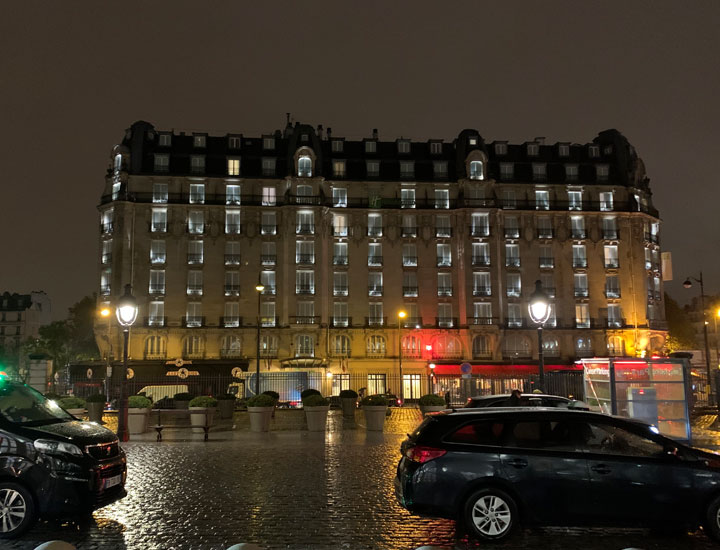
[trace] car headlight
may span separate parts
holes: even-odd
[[[40,452],[51,455],[59,455],[68,454],[73,456],[82,457],[83,453],[81,449],[75,445],[59,441],[39,439],[34,442],[35,449]]]

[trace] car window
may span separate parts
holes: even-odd
[[[502,422],[489,420],[472,422],[461,427],[445,438],[446,442],[453,443],[471,444],[497,446],[500,442],[504,426]]]
[[[600,423],[590,423],[589,425],[593,435],[587,440],[587,449],[591,452],[606,454],[627,456],[650,457],[662,456],[664,451],[663,446],[655,441],[613,425]]]
[[[508,426],[504,433],[502,443],[504,447],[523,448],[544,448],[549,439],[550,429],[550,422],[544,421],[520,421]]]

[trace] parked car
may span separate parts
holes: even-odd
[[[588,408],[584,403],[567,398],[553,395],[529,393],[530,394],[521,394],[521,403],[513,406],[530,407],[565,407]],[[497,394],[495,395],[469,397],[463,408],[505,407],[512,406],[509,402],[511,394]]]
[[[0,379],[0,538],[14,538],[30,528],[36,518],[61,518],[87,514],[125,496],[126,458],[114,433],[98,424],[79,421],[61,408],[55,401],[47,399],[37,391],[23,384]]]
[[[397,396],[397,395],[390,393],[386,393],[382,394],[379,394],[386,398],[388,406],[389,407],[397,407],[401,406],[402,402],[401,401]]]
[[[395,481],[395,492],[400,504],[414,514],[462,521],[471,535],[484,540],[504,540],[518,525],[658,527],[664,529],[696,529],[701,524],[713,539],[720,541],[720,456],[689,447],[660,435],[656,427],[638,421],[587,411],[556,408],[518,409],[489,408],[445,411],[429,415],[403,443]]]

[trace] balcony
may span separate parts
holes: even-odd
[[[162,327],[167,326],[167,317],[150,316],[143,319],[143,326],[148,327]]]
[[[448,227],[437,227],[435,233],[436,238],[450,238],[452,235],[452,228]]]
[[[554,230],[550,228],[538,228],[537,231],[537,238],[542,239],[550,239],[554,238]]]
[[[574,324],[575,328],[580,329],[587,329],[597,327],[597,320],[588,318],[576,318]]]
[[[422,317],[406,317],[400,321],[403,328],[420,328],[422,325]]]
[[[449,328],[458,327],[458,318],[446,317],[435,317],[435,326],[439,328]]]
[[[296,264],[314,264],[315,262],[315,258],[314,254],[296,254]]]
[[[221,358],[241,358],[243,355],[241,349],[233,349],[221,348],[220,353]]]
[[[453,264],[452,263],[451,257],[447,256],[441,256],[437,257],[437,264],[435,264],[439,267],[449,267]]]
[[[224,292],[225,296],[239,296],[240,294],[240,285],[231,284],[228,284],[224,285]]]
[[[505,259],[505,266],[508,267],[520,267],[521,263],[519,258],[511,257]]]
[[[619,259],[606,259],[604,263],[604,267],[607,269],[615,269],[619,268]]]
[[[264,254],[266,255],[261,255],[261,264],[264,265],[275,265],[276,263],[276,255],[272,254]]]
[[[486,267],[490,266],[490,256],[472,256],[471,263],[473,267]]]
[[[151,284],[149,287],[149,294],[154,295],[164,295],[165,293],[165,285],[155,285]],[[109,293],[109,286],[108,288],[108,295]],[[102,292],[102,286],[101,288],[101,294]]]
[[[539,267],[542,268],[554,268],[554,258],[552,257],[540,257],[539,260]]]
[[[531,358],[531,353],[529,349],[523,349],[507,348],[509,349],[504,348],[502,351],[503,358],[517,358],[521,357],[526,358]]]
[[[194,224],[189,224],[186,226],[186,230],[188,234],[199,235],[203,234],[205,231],[205,226],[204,222],[203,224],[198,223],[198,224],[192,223]]]
[[[237,235],[241,234],[242,230],[242,228],[241,224],[227,224],[226,222],[225,227],[225,234],[231,235],[232,234]]]
[[[659,235],[653,234],[645,231],[644,235],[644,239],[647,243],[648,242],[656,244],[659,244]]]
[[[509,329],[520,328],[529,328],[529,324],[527,319],[521,318],[508,318],[505,322],[505,327]]]
[[[387,323],[387,317],[366,317],[365,320],[365,325],[370,327],[377,326],[385,326]]]
[[[368,266],[382,266],[383,264],[383,257],[381,256],[376,256],[372,255],[374,256],[368,256]]]
[[[383,294],[383,286],[381,285],[370,285],[372,286],[368,286],[368,296],[382,296]]]
[[[514,239],[520,238],[519,237],[519,229],[516,227],[506,227],[504,230],[504,234],[505,238]]]
[[[348,296],[348,286],[336,285],[333,288],[333,295],[336,296]]]
[[[472,295],[476,297],[491,296],[492,292],[492,290],[490,286],[475,286],[472,291]]]
[[[573,258],[572,264],[573,268],[587,268],[588,264],[586,258]]]
[[[521,288],[519,287],[510,286],[506,288],[506,296],[511,297],[520,297],[521,295]]]
[[[108,222],[106,223],[101,223],[100,226],[100,232],[103,234],[111,234],[113,231],[113,224],[112,222]]]
[[[604,320],[606,328],[614,328],[619,329],[627,326],[626,319],[622,318],[608,318]]]
[[[155,233],[166,233],[167,231],[167,223],[163,222],[152,222],[150,225],[150,232]]]
[[[352,322],[351,318],[346,316],[340,317],[331,317],[330,322],[331,327],[339,327],[339,328],[351,326]]]
[[[471,226],[469,230],[471,237],[486,237],[490,236],[490,228],[487,226]]]
[[[415,284],[415,286],[410,285],[412,286],[403,286],[403,296],[406,297],[417,297],[418,295],[418,288]]]
[[[617,240],[618,238],[618,231],[616,230],[603,230],[602,234],[604,240]]]
[[[191,253],[187,254],[187,263],[190,264],[202,264],[203,262],[203,254],[200,254]]]
[[[338,357],[350,357],[350,350],[346,348],[340,347],[332,347],[331,346],[330,351],[331,356]]]
[[[238,254],[225,254],[224,257],[224,261],[225,265],[240,265],[241,259],[240,255]]]
[[[470,325],[493,325],[498,323],[498,319],[493,317],[484,316],[480,317],[467,317],[467,323]]]
[[[384,358],[386,355],[386,351],[383,347],[383,349],[377,348],[370,348],[366,349],[366,357],[369,358]]]
[[[299,295],[314,295],[315,292],[314,285],[296,285],[296,294]]]
[[[400,207],[404,209],[407,208],[416,208],[416,200],[414,199],[402,199],[400,205]]]
[[[437,290],[437,295],[440,296],[447,297],[451,297],[453,292],[452,286],[439,286]]]
[[[263,358],[277,358],[278,354],[278,352],[277,348],[267,348],[265,349],[261,349],[260,352],[260,357]]]
[[[182,326],[186,328],[197,328],[205,326],[205,316],[189,316],[187,317],[182,317]]]
[[[290,195],[289,200],[290,204],[307,205],[318,205],[322,204],[322,200],[320,196],[310,195]]]
[[[413,267],[417,266],[417,257],[415,256],[403,256],[403,266]]]
[[[333,265],[339,265],[344,266],[348,265],[348,256],[333,256]]]
[[[619,289],[606,289],[604,292],[606,298],[614,299],[616,298],[620,298],[621,294]]]
[[[383,233],[382,227],[368,227],[367,230],[367,236],[372,237],[381,237]]]
[[[404,237],[417,237],[417,227],[406,227],[404,225],[401,229],[401,236]]]
[[[581,240],[586,239],[586,232],[583,230],[572,229],[571,233],[571,237],[572,239]]]
[[[349,233],[348,228],[347,226],[341,226],[337,227],[332,227],[331,232],[332,230],[332,235],[336,237],[347,237]]]
[[[260,325],[264,328],[268,328],[275,327],[279,325],[279,318],[275,316],[260,316]]]
[[[578,349],[576,347],[575,352],[576,357],[581,358],[594,357],[595,353],[593,349],[586,349],[588,348]]]
[[[306,325],[319,324],[320,320],[320,316],[312,316],[302,315],[300,316],[290,316],[290,323],[295,324]]]
[[[262,291],[261,292],[262,295],[275,295],[276,293],[276,286],[274,285],[265,284]]]
[[[315,228],[314,224],[300,224],[296,226],[296,234],[306,235],[310,235],[315,233]]]
[[[261,230],[261,234],[266,235],[275,235],[277,232],[277,225],[273,224],[261,224],[260,228]]]
[[[238,327],[242,325],[242,317],[236,316],[221,316],[220,319],[220,326],[227,328],[233,328]]]
[[[574,287],[574,297],[588,297],[589,293],[588,288],[584,287]]]
[[[150,263],[154,265],[158,265],[167,263],[166,262],[166,255],[164,254],[151,254],[150,259]]]

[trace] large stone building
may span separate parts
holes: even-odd
[[[253,369],[256,355],[256,317],[260,317],[260,351],[264,369],[321,369],[334,375],[335,392],[351,372],[367,378],[370,391],[384,389],[386,376],[398,374],[401,338],[405,396],[419,392],[430,362],[455,373],[460,362],[472,362],[475,373],[502,371],[505,365],[537,363],[537,336],[528,316],[528,298],[538,279],[551,297],[553,310],[545,329],[545,361],[555,365],[571,365],[576,358],[595,355],[642,355],[660,351],[666,339],[659,240],[660,219],[652,201],[644,166],[630,143],[616,130],[603,131],[588,144],[545,143],[542,137],[516,145],[503,141],[486,142],[477,130],[463,130],[453,141],[396,139],[381,142],[375,129],[366,139],[348,140],[320,127],[288,123],[285,130],[254,137],[165,131],[143,121],[134,123],[113,151],[100,206],[99,301],[111,306],[129,282],[140,305],[139,323],[131,330],[130,357],[135,372],[183,359],[200,371],[218,367]],[[97,322],[98,343],[102,351],[122,348],[114,320]]]
[[[0,348],[4,348],[7,352],[11,350],[13,355],[17,353],[22,343],[29,339],[38,337],[40,327],[50,324],[51,320],[51,301],[44,291],[34,291],[29,294],[10,293],[6,291],[0,295]]]

